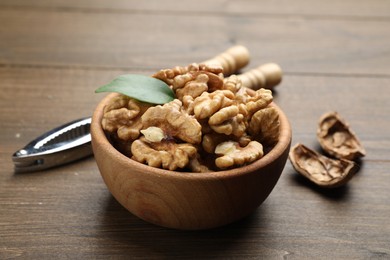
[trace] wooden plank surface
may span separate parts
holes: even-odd
[[[251,15],[255,14],[276,16],[280,15],[287,16],[305,16],[319,19],[323,16],[330,18],[361,18],[388,19],[390,14],[388,8],[388,2],[385,0],[372,0],[369,4],[363,0],[345,0],[343,1],[331,0],[325,2],[320,0],[297,0],[292,3],[288,0],[266,1],[247,0],[235,1],[220,0],[210,1],[205,0],[191,1],[179,1],[181,2],[152,0],[145,1],[129,0],[119,0],[110,2],[105,0],[85,0],[81,1],[75,0],[37,0],[33,1],[17,0],[1,0],[0,5],[4,8],[16,8],[59,9],[71,11],[86,11],[90,12],[97,11],[108,12],[112,11],[121,12],[153,12],[166,13],[179,12],[183,14],[192,14],[199,16],[206,14],[221,15],[229,15],[233,14]]]
[[[133,258],[156,259],[188,258],[253,259],[388,259],[390,255],[390,173],[390,108],[388,104],[390,97],[390,51],[389,16],[390,4],[386,1],[297,1],[292,4],[282,1],[268,1],[259,5],[257,1],[213,1],[207,5],[169,1],[79,1],[3,1],[0,7],[0,259],[16,258],[29,259],[126,259]],[[271,195],[257,211],[242,221],[212,231],[186,232],[167,229],[148,224],[131,215],[114,200],[103,183],[93,157],[55,169],[29,174],[14,174],[11,158],[12,153],[43,132],[73,119],[90,115],[102,95],[93,93],[97,87],[124,73],[138,73],[148,75],[161,68],[203,60],[236,43],[246,44],[252,54],[251,67],[271,60],[281,64],[285,72],[282,84],[275,91],[275,101],[286,112],[293,129],[293,143],[300,142],[318,150],[315,134],[318,119],[325,112],[336,110],[348,121],[368,152],[357,175],[343,188],[328,190],[316,188],[299,176],[288,162],[278,183]]]
[[[305,73],[362,74],[389,75],[388,53],[390,26],[390,20],[362,20],[307,19],[298,17],[226,16],[202,15],[200,19],[195,15],[167,14],[163,12],[149,14],[139,13],[70,12],[66,10],[28,9],[5,9],[0,10],[0,24],[4,25],[0,30],[1,43],[0,64],[15,65],[68,66],[78,66],[95,68],[158,69],[195,61],[201,61],[237,43],[245,45],[251,50],[253,67],[266,62],[277,61],[288,72]]]

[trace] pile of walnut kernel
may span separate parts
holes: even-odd
[[[256,91],[244,87],[236,75],[224,77],[220,65],[194,64],[184,67],[179,67],[161,70],[152,76],[166,82],[175,93],[176,99],[163,105],[155,105],[144,103],[123,95],[119,94],[105,107],[102,122],[102,126],[116,148],[132,159],[150,166],[171,170],[198,172],[209,172],[237,167],[251,163],[260,158],[277,143],[279,134],[279,116],[277,110],[270,104],[273,99],[271,90],[261,88]]]

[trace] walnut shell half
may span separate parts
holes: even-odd
[[[347,183],[354,175],[358,171],[358,166],[355,162],[343,159],[331,159],[312,150],[303,145],[298,143],[290,150],[289,159],[296,171],[311,181],[319,186],[327,188],[332,188],[341,186]]]
[[[352,131],[349,126],[345,120],[341,118],[337,112],[331,112],[325,114],[320,118],[317,133],[317,137],[320,144],[324,151],[330,155],[340,159],[354,160],[359,158],[365,156],[366,153],[360,142],[356,136]]]

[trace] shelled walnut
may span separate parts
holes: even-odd
[[[242,165],[245,163],[249,163],[263,156],[263,147],[260,143],[256,141],[251,141],[246,147],[242,147],[236,142],[231,141],[227,141],[219,144],[215,149],[215,153],[222,156],[217,158],[215,162],[218,168],[226,168],[230,167],[234,165]]]
[[[195,147],[191,144],[187,143],[177,143],[169,141],[151,142],[146,141],[143,137],[134,141],[131,146],[131,151],[133,155],[133,159],[142,163],[146,162],[149,166],[158,167],[171,170],[175,170],[178,168],[182,168],[186,167],[189,163],[191,158],[195,156],[197,151]]]
[[[289,154],[289,158],[295,170],[314,183],[322,187],[328,188],[332,188],[341,186],[348,182],[354,175],[357,171],[358,167],[357,164],[352,161],[341,159],[331,159],[312,150],[303,145],[298,143],[291,150]]]
[[[269,151],[277,143],[279,135],[279,121],[278,114],[271,104],[273,99],[271,90],[261,89],[254,91],[243,86],[239,77],[232,75],[225,79],[220,66],[197,64],[193,63],[186,67],[161,70],[152,76],[168,84],[175,94],[176,99],[163,105],[156,106],[140,102],[124,96],[120,94],[105,110],[105,115],[102,122],[103,128],[108,134],[118,139],[125,141],[130,148],[122,149],[130,158],[150,166],[171,170],[178,170],[198,172],[206,172],[232,168],[251,163],[264,155],[264,151]]]
[[[274,145],[278,141],[279,131],[279,115],[274,107],[267,107],[256,112],[252,117],[249,124],[249,132],[252,136],[256,136],[258,140],[269,145]]]
[[[139,137],[140,131],[142,128],[141,116],[151,105],[146,103],[140,102],[123,95],[119,95],[107,106],[105,108],[103,112],[102,126],[104,130],[110,133],[116,133],[119,139],[125,141],[131,141],[136,139]]]

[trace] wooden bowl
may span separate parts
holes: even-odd
[[[104,107],[115,94],[110,94],[99,103],[93,115],[91,127],[92,143],[95,158],[101,174],[108,188],[117,201],[133,214],[146,221],[161,226],[178,229],[189,230],[208,229],[224,225],[243,218],[255,210],[269,195],[278,181],[287,160],[291,141],[291,130],[290,125],[284,113],[275,105],[279,112],[281,125],[281,132],[279,141],[273,149],[262,158],[249,165],[234,169],[208,173],[193,173],[172,171],[155,168],[142,164],[130,159],[114,148],[107,138],[101,126]]]

